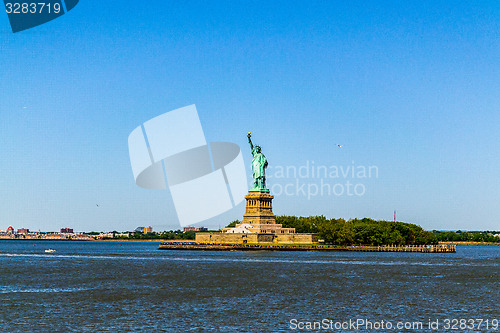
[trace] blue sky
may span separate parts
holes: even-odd
[[[275,195],[274,208],[275,214],[353,218],[366,217],[391,220],[396,209],[398,220],[415,223],[427,229],[499,230],[500,180],[499,126],[500,120],[500,5],[499,1],[461,2],[439,1],[395,1],[351,2],[291,1],[141,2],[102,2],[83,0],[70,13],[39,27],[13,34],[6,15],[0,15],[0,189],[0,229],[25,227],[35,230],[56,230],[67,225],[79,231],[131,230],[140,225],[151,225],[156,229],[177,229],[179,225],[169,191],[144,190],[135,185],[129,161],[127,139],[132,130],[149,119],[176,108],[196,104],[207,141],[225,141],[240,144],[248,169],[252,160],[245,133],[252,130],[254,143],[262,145],[271,166],[298,167],[308,164],[329,166],[377,166],[379,177],[323,179],[330,184],[361,183],[366,192],[362,195]],[[218,226],[242,217],[244,204],[199,225]],[[273,178],[267,181],[272,190],[288,184],[320,184],[321,179]]]

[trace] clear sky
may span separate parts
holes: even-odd
[[[9,227],[47,231],[69,226],[78,231],[131,230],[138,226],[151,225],[157,230],[180,228],[169,191],[144,190],[135,185],[129,161],[127,139],[132,130],[149,119],[176,108],[196,104],[207,141],[237,142],[243,151],[250,183],[250,151],[245,133],[252,130],[254,143],[260,144],[270,163],[268,185],[275,193],[274,214],[352,218],[363,217],[392,220],[395,209],[398,220],[418,224],[427,229],[499,230],[500,182],[500,1],[242,1],[102,1],[82,0],[71,12],[39,27],[13,34],[6,14],[0,14],[0,230]],[[343,176],[302,177],[277,173],[279,167],[291,169],[314,164],[331,170],[375,166],[378,173],[370,178]],[[227,213],[198,225],[218,226],[243,217],[243,203]],[[347,191],[346,182],[358,185],[358,195],[314,193],[314,186],[326,185]],[[289,195],[278,192],[287,186]]]

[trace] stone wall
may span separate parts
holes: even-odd
[[[315,234],[283,234],[241,233],[196,233],[196,242],[201,243],[231,244],[258,244],[262,243],[283,244],[310,244],[318,242]]]
[[[277,235],[275,242],[282,244],[306,244],[317,243],[317,236],[314,234],[302,234],[298,233],[300,234],[277,234],[276,237]]]

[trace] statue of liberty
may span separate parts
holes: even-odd
[[[270,191],[266,187],[265,180],[266,182],[265,171],[266,167],[267,169],[268,164],[267,159],[261,151],[261,147],[257,145],[254,147],[251,140],[251,132],[248,132],[248,138],[249,142],[252,152],[253,157],[252,164],[253,177],[254,181],[254,186],[249,191]]]

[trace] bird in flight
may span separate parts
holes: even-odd
[[[344,146],[342,145],[337,144],[338,147],[341,148]]]
[[[100,205],[96,204],[97,207],[100,207],[98,206]]]

